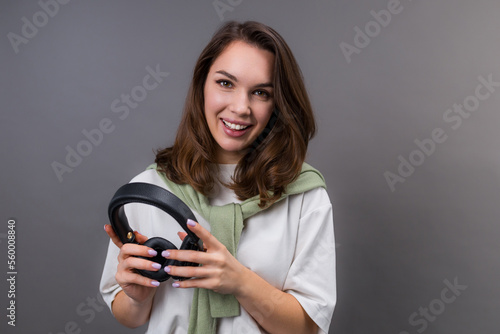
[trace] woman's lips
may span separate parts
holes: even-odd
[[[238,137],[242,136],[246,133],[248,132],[252,125],[248,123],[245,123],[232,121],[225,119],[221,119],[222,126],[225,133],[229,136],[234,137]]]

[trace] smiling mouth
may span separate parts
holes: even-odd
[[[225,120],[222,120],[223,124],[224,122],[225,127],[231,130],[235,131],[239,131],[247,129],[249,126],[250,125],[246,125],[236,124],[232,123]]]

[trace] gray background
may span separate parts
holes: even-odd
[[[106,308],[86,306],[87,299],[96,297],[108,239],[101,227],[107,222],[107,203],[116,189],[146,167],[154,158],[153,150],[172,143],[195,60],[221,21],[254,19],[272,26],[285,37],[301,66],[316,114],[320,131],[310,145],[308,161],[324,173],[334,205],[338,269],[338,303],[329,333],[442,333],[497,333],[500,326],[499,250],[500,184],[499,87],[455,130],[443,118],[448,109],[474,95],[481,76],[500,83],[499,2],[495,0],[401,0],[400,10],[380,32],[373,29],[369,44],[347,60],[340,48],[342,42],[354,45],[355,29],[375,20],[369,12],[387,9],[390,0],[280,1],[220,0],[232,8],[218,16],[212,1],[69,1],[15,52],[7,36],[11,32],[21,36],[24,16],[33,23],[33,15],[42,10],[37,1],[2,1],[0,9],[0,104],[1,190],[0,267],[6,274],[7,220],[15,217],[17,236],[17,327],[6,325],[7,289],[5,278],[0,281],[1,333],[63,333],[74,325],[83,333],[141,333],[146,329],[128,330],[117,323]],[[85,138],[81,131],[95,129],[103,118],[110,119],[114,128],[60,183],[51,165],[55,161],[65,164],[66,146],[74,148]],[[399,155],[407,159],[417,147],[414,141],[428,139],[435,128],[442,128],[447,138],[392,192],[383,174],[387,171],[398,173]],[[123,120],[110,109],[113,101],[142,83],[147,68],[157,66],[169,75]],[[451,304],[441,302],[441,292],[455,280],[465,287]],[[409,321],[410,314],[431,306],[436,314],[416,324]]]

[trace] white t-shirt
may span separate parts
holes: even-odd
[[[289,196],[283,200],[245,220],[236,256],[239,262],[250,269],[278,289],[294,296],[319,328],[318,333],[324,334],[328,332],[336,301],[335,249],[332,205],[325,189],[317,188],[301,194]],[[187,334],[193,290],[173,288],[170,279],[158,286],[154,299],[147,333],[156,334]],[[165,238],[180,247],[181,242],[176,232],[183,230],[171,216],[154,207],[132,202],[124,207],[131,228],[150,238],[156,236]],[[100,286],[100,290],[104,299],[110,308],[115,296],[122,289],[115,281],[119,249],[110,241]],[[219,318],[217,334],[266,333],[250,315],[241,307],[241,315],[237,317]],[[219,185],[210,197],[210,204],[215,205],[223,205],[233,202],[239,202],[232,191]],[[143,171],[130,182],[146,182],[168,189],[155,170]],[[261,301],[259,306],[263,317],[270,315],[275,307],[273,301],[280,296],[278,294]],[[220,165],[219,180],[228,183],[236,165]],[[210,224],[199,214],[193,210],[195,216],[203,227],[210,230]]]

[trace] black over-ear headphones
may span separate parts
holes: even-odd
[[[200,239],[193,232],[188,229],[187,224],[188,219],[196,220],[194,215],[187,205],[174,195],[165,189],[155,185],[146,183],[129,183],[119,188],[111,200],[108,207],[108,214],[111,225],[114,231],[123,243],[134,243],[138,244],[133,231],[130,227],[124,209],[124,205],[128,203],[141,203],[154,206],[164,211],[174,218],[184,230],[187,234],[182,243],[180,250],[195,250],[199,251],[203,250]],[[168,249],[177,249],[175,245],[166,239],[159,237],[154,237],[147,240],[144,245],[156,250],[159,253],[154,258],[141,257],[158,263],[162,266],[158,271],[136,270],[142,275],[162,282],[172,277],[163,270],[167,265],[181,266],[198,266],[198,264],[167,259],[161,256],[162,251]],[[185,277],[177,277],[173,276],[174,279],[188,279]]]

